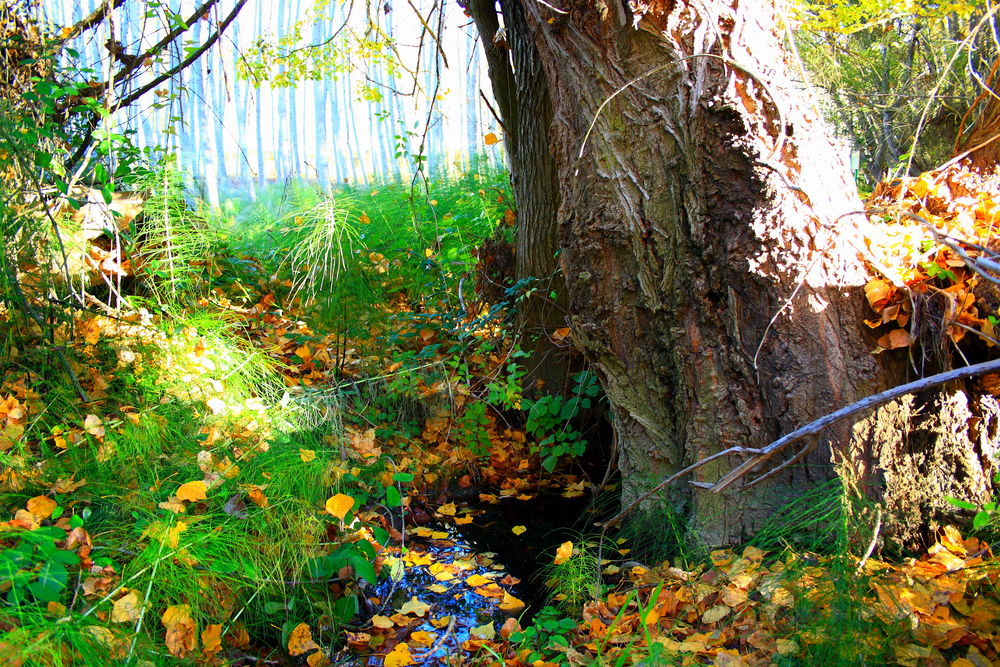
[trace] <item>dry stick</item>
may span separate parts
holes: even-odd
[[[875,547],[876,547],[882,524],[882,508],[878,506],[877,511],[876,524],[873,530],[872,538],[864,555],[857,565],[856,573],[860,574],[874,551]]]
[[[962,378],[977,376],[992,371],[1000,370],[1000,358],[937,374],[895,387],[880,393],[866,397],[835,412],[829,414],[787,434],[760,450],[757,456],[742,464],[721,479],[709,490],[713,493],[720,493],[751,470],[791,444],[807,436],[817,434],[831,424],[861,412],[908,394]],[[700,465],[708,460],[695,464]]]
[[[667,486],[681,477],[717,459],[727,455],[741,453],[760,454],[765,450],[738,446],[734,446],[725,450],[718,452],[687,467],[672,475],[659,484],[640,496],[605,523],[602,533],[602,538],[607,528],[617,524],[632,510],[637,506]]]

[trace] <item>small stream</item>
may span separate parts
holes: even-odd
[[[557,544],[577,538],[594,520],[589,512],[590,494],[568,497],[550,491],[533,497],[497,497],[495,502],[458,503],[454,517],[446,516],[423,526],[407,527],[405,543],[388,556],[383,567],[391,574],[368,595],[377,611],[368,630],[348,635],[358,665],[382,665],[387,651],[379,646],[382,632],[387,647],[396,642],[407,642],[416,665],[454,665],[457,656],[477,654],[484,642],[499,634],[505,621],[515,617],[526,626],[533,615],[547,603],[547,593],[540,571],[543,559],[550,563]]]

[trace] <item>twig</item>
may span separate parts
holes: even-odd
[[[450,621],[445,633],[432,645],[423,652],[413,656],[419,660],[430,656],[435,652],[441,649],[453,632],[456,622],[456,614],[451,614]]]
[[[856,573],[861,573],[872,554],[877,544],[878,538],[882,524],[882,508],[878,506],[877,510],[876,523],[873,532],[871,541],[864,555],[857,565]]]

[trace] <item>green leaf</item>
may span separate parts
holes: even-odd
[[[365,579],[372,584],[377,584],[377,576],[371,563],[360,554],[352,554],[349,558],[351,564],[354,568],[357,575]]]
[[[990,521],[991,517],[991,513],[984,510],[977,513],[974,518],[973,523],[973,529],[979,529],[987,525]]]
[[[400,472],[396,473],[392,476],[393,481],[407,483],[413,482],[414,478],[414,473],[409,473]]]
[[[385,488],[386,504],[389,508],[399,507],[402,503],[401,495],[398,489],[394,486],[389,486]]]
[[[39,600],[47,602],[52,601],[57,601],[61,592],[66,586],[68,582],[68,572],[63,564],[52,561],[45,562],[38,574],[38,580],[28,584],[28,588]]]
[[[111,204],[113,199],[113,195],[114,189],[113,184],[107,183],[101,190],[105,204]]]
[[[979,507],[975,504],[967,501],[965,501],[949,496],[945,496],[944,500],[950,504],[957,507],[961,509],[970,510],[975,510]]]

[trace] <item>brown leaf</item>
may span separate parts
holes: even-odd
[[[196,627],[191,615],[190,605],[169,605],[160,620],[166,628],[166,645],[171,654],[182,659],[196,649],[198,642]]]

